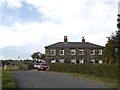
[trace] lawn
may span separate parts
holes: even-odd
[[[10,74],[11,73],[5,70],[2,70],[2,88],[3,90],[7,88],[18,88],[18,84],[17,86],[16,82],[15,78]]]

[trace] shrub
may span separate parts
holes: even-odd
[[[53,71],[62,72],[66,72],[81,73],[86,74],[93,75],[101,77],[104,77],[114,79],[118,79],[118,64],[71,64],[63,63],[65,64],[61,63],[53,63],[55,64],[50,64],[50,70]]]
[[[30,63],[27,65],[27,70],[30,70],[34,68],[34,65]]]

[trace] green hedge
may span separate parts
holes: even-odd
[[[63,63],[65,64],[61,63],[52,63],[54,64],[50,64],[50,70],[52,71],[61,72],[65,72],[80,73],[92,75],[95,75],[96,76],[109,78],[114,79],[118,79],[118,64],[71,64]]]

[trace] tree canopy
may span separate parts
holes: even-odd
[[[105,46],[103,56],[103,60],[107,60],[111,63],[118,63],[120,59],[120,29],[119,29],[114,33],[116,34],[113,33],[108,39],[108,41],[106,45]]]
[[[45,54],[43,54],[39,52],[36,52],[31,55],[32,59],[37,60],[41,59],[45,59]]]

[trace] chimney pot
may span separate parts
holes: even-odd
[[[82,42],[85,42],[85,40],[83,36],[82,38]]]
[[[67,42],[67,36],[64,36],[64,42]]]

